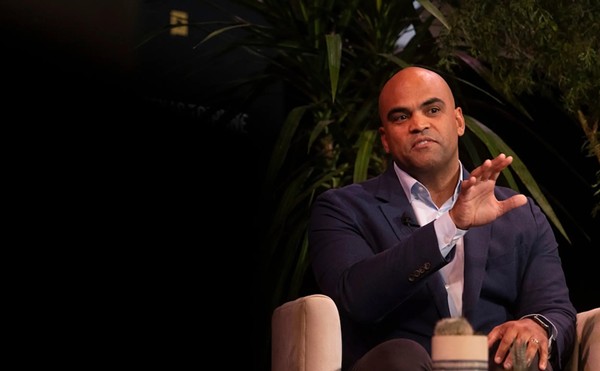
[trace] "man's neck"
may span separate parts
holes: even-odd
[[[424,185],[429,192],[432,199],[436,206],[441,207],[447,200],[453,196],[460,174],[460,164],[457,163],[455,170],[431,175],[431,173],[425,174],[416,179]]]

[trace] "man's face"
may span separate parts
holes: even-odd
[[[422,174],[437,170],[444,171],[444,167],[451,165],[458,160],[458,137],[464,134],[465,127],[461,109],[454,107],[454,100],[450,89],[443,79],[434,73],[421,69],[411,68],[403,70],[393,77],[384,87],[381,93],[379,103],[380,117],[382,125],[379,130],[384,148],[391,155],[398,165],[410,174],[416,177]]]

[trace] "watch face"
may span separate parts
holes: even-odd
[[[540,315],[535,315],[531,317],[531,318],[537,322],[540,326],[546,330],[548,338],[548,347],[549,359],[552,353],[553,345],[553,344],[556,339],[554,337],[554,331],[553,329],[554,327],[551,322],[544,317]]]
[[[541,326],[548,330],[549,326],[544,320],[542,317],[536,315],[534,318]]]
[[[538,315],[534,315],[532,318],[543,328],[546,330],[549,340],[552,336],[552,331],[550,326],[543,317],[542,317]]]

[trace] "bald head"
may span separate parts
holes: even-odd
[[[451,89],[445,80],[438,74],[430,70],[419,67],[408,67],[401,70],[394,75],[386,82],[379,95],[379,111],[381,122],[386,122],[385,118],[390,110],[398,101],[402,101],[414,94],[417,91],[429,90],[436,93],[430,98],[443,100],[449,107],[454,108],[455,104],[454,98]]]
[[[465,131],[465,122],[460,107],[455,107],[454,97],[448,84],[439,74],[423,68],[409,67],[400,71],[387,81],[382,90],[379,99],[379,111],[381,123],[379,130],[384,150],[389,153],[397,165],[416,179],[429,187],[443,188],[447,182],[456,184],[459,172],[458,139]],[[442,185],[433,185],[441,181]]]

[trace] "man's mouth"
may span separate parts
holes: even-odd
[[[428,146],[430,143],[434,143],[434,141],[430,139],[424,139],[417,141],[413,144],[413,148],[420,148]]]

